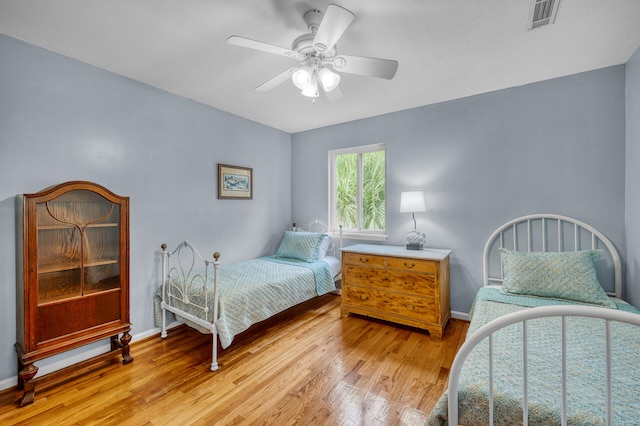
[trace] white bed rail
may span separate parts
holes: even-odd
[[[606,376],[606,425],[612,425],[612,406],[613,396],[611,392],[611,349],[610,330],[611,322],[620,322],[640,326],[640,315],[618,310],[587,306],[577,306],[559,305],[524,309],[498,318],[484,325],[477,330],[467,339],[458,352],[451,367],[448,388],[448,425],[458,425],[459,414],[458,409],[458,389],[461,370],[467,358],[474,348],[486,339],[489,339],[489,424],[494,425],[493,382],[493,351],[492,344],[493,334],[503,328],[516,323],[523,323],[523,378],[524,382],[523,415],[523,425],[528,425],[528,415],[527,390],[528,382],[527,359],[527,321],[538,318],[547,317],[562,317],[562,368],[563,382],[561,407],[562,417],[562,426],[567,424],[566,406],[567,402],[566,387],[566,372],[567,368],[566,349],[566,317],[587,317],[605,320],[606,358],[607,363]]]
[[[166,311],[172,312],[178,317],[192,322],[209,331],[213,336],[211,371],[216,371],[219,367],[217,361],[217,340],[216,321],[218,317],[218,271],[220,254],[216,251],[213,255],[214,261],[204,259],[193,245],[187,241],[183,241],[173,251],[169,252],[166,244],[161,244],[162,272],[162,325],[161,338],[167,338]],[[202,288],[204,304],[202,306],[189,299],[190,290],[198,287]],[[177,301],[194,309],[204,312],[204,320],[172,305]],[[212,307],[208,303],[209,298],[207,293],[212,290],[206,286],[211,277],[213,281],[213,296]],[[204,268],[195,265],[197,261]],[[172,263],[171,258],[175,259]]]

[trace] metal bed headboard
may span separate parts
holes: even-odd
[[[503,281],[503,268],[499,248],[504,248],[517,251],[563,252],[568,251],[603,249],[603,255],[596,267],[598,278],[607,294],[622,298],[622,270],[620,257],[615,247],[610,240],[599,231],[584,222],[565,216],[553,214],[533,214],[514,219],[501,226],[491,236],[485,245],[483,257],[483,285],[497,284],[501,285]]]
[[[303,228],[297,227],[297,223],[292,223],[292,228],[294,231],[298,230],[302,230],[310,232],[325,233],[329,234],[329,228],[327,224],[318,219],[316,219]],[[338,253],[342,248],[343,244],[342,231],[342,224],[339,227],[339,246],[337,248],[332,236],[331,240],[332,242],[328,252],[335,257],[338,257]]]

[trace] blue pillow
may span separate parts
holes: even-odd
[[[315,260],[317,256],[320,244],[324,238],[325,234],[309,232],[300,232],[286,231],[275,256],[282,258],[288,258],[300,260],[307,262],[311,262]]]
[[[591,250],[568,252],[519,252],[500,248],[504,274],[501,292],[507,294],[514,294],[553,298],[613,308],[617,307],[609,298],[599,283],[595,267],[603,252],[602,250]]]

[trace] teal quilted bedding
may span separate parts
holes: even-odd
[[[567,321],[567,412],[569,425],[604,425],[606,413],[605,380],[605,333],[604,320],[570,317]],[[561,392],[562,386],[561,361],[561,318],[542,318],[528,321],[529,414],[528,419],[530,425],[561,425]],[[640,328],[625,324],[612,322],[612,365],[613,425],[640,425]],[[522,425],[523,368],[522,341],[522,324],[515,324],[494,333],[494,421],[496,425]],[[470,355],[461,372],[459,394],[459,423],[467,425],[489,425],[488,392],[488,342],[484,341]],[[472,309],[472,319],[468,332],[468,336],[484,324],[502,315],[531,307],[561,303],[533,297],[504,295],[496,288],[481,288]],[[447,425],[448,400],[446,392],[438,402],[427,420],[426,425]],[[619,309],[640,314],[634,307],[619,300],[613,299]]]
[[[232,343],[234,336],[255,324],[289,308],[316,296],[328,293],[336,289],[328,264],[320,260],[312,262],[271,257],[267,256],[233,264],[220,266],[218,272],[219,294],[219,309],[217,326],[218,335],[222,347],[226,348]],[[197,304],[203,305],[203,294],[201,286],[194,286],[190,295],[190,300]],[[160,305],[162,287],[155,296],[155,322],[160,327],[162,316]],[[177,301],[173,305],[187,312],[202,318],[202,311]],[[209,291],[209,306],[213,306],[213,291]],[[195,324],[188,324],[201,331],[206,331]],[[211,276],[208,286],[213,289],[213,280]]]

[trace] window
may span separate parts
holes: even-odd
[[[385,160],[386,148],[384,144],[373,145],[337,150],[329,152],[329,159],[330,229],[337,231],[342,224],[345,236],[363,239],[380,240],[386,239],[385,230],[385,209],[386,173]]]

